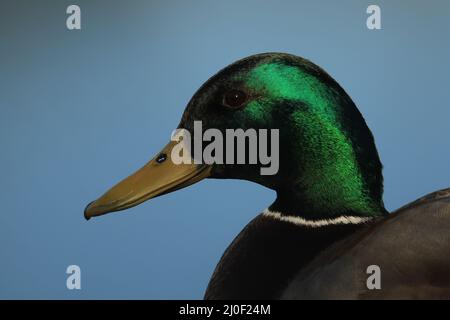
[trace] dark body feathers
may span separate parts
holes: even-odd
[[[206,299],[244,298],[255,299],[408,299],[416,298],[433,299],[450,298],[450,188],[426,196],[396,211],[385,218],[376,218],[372,222],[360,225],[337,225],[314,228],[296,225],[260,215],[251,222],[239,235],[225,252],[214,273],[205,295]],[[366,284],[369,275],[366,271],[369,265],[378,265],[381,271],[381,290],[368,290]]]

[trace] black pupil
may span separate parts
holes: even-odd
[[[246,100],[246,94],[243,92],[239,90],[230,90],[225,96],[225,103],[227,106],[234,107],[238,107],[242,105]]]
[[[167,159],[167,155],[163,153],[161,155],[160,153],[156,159],[157,164],[158,163],[162,163],[163,162]]]

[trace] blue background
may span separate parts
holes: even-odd
[[[249,182],[226,180],[207,180],[189,188],[152,200],[133,209],[86,222],[82,215],[85,205],[150,159],[168,140],[191,96],[202,83],[221,68],[239,58],[259,52],[278,51],[293,53],[310,59],[328,71],[347,91],[361,110],[374,134],[384,166],[386,207],[392,210],[424,194],[450,185],[450,124],[449,56],[450,6],[449,1],[249,1],[9,1],[0,3],[0,298],[201,298],[214,268],[224,250],[245,224],[274,200],[274,192]],[[82,12],[82,31],[66,30],[66,7],[73,3],[80,5]],[[371,31],[366,28],[366,7],[372,3],[380,5],[382,12],[382,30]],[[65,269],[70,264],[80,265],[82,272],[82,290],[67,290]]]

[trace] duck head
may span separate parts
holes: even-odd
[[[207,81],[194,95],[188,104],[178,127],[195,133],[195,123],[201,121],[202,132],[212,128],[226,137],[227,129],[243,130],[278,129],[276,140],[272,136],[266,140],[277,144],[269,152],[277,152],[278,160],[273,174],[261,174],[262,164],[236,164],[220,161],[208,165],[198,159],[189,163],[175,164],[171,153],[180,140],[172,141],[146,165],[135,173],[117,184],[98,199],[87,206],[84,214],[87,219],[104,214],[129,208],[155,197],[187,186],[206,178],[232,178],[252,181],[277,191],[277,199],[269,209],[313,219],[326,218],[346,214],[372,216],[385,212],[382,200],[383,185],[380,162],[373,137],[362,116],[350,98],[334,79],[323,70],[309,61],[293,55],[278,53],[266,53],[247,57],[228,66]],[[209,145],[202,138],[201,151]],[[192,135],[186,142],[195,140]],[[227,159],[224,153],[222,159]]]

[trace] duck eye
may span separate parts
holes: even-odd
[[[233,90],[228,91],[224,96],[224,100],[223,101],[225,106],[232,108],[237,108],[242,106],[247,100],[247,96],[245,92],[238,90],[233,89]]]

